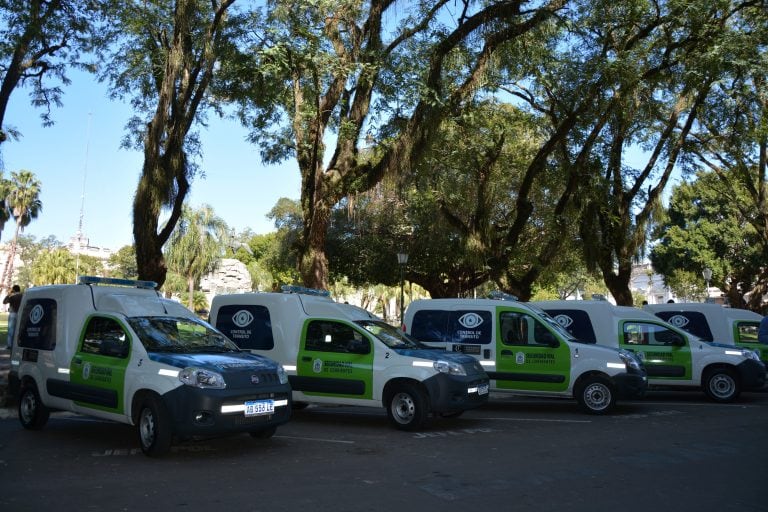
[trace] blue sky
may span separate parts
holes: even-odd
[[[84,190],[83,231],[92,245],[116,249],[132,243],[132,203],[143,160],[141,152],[120,149],[120,145],[131,110],[129,105],[108,99],[106,86],[95,81],[90,75],[72,72],[72,84],[64,89],[63,106],[52,110],[53,126],[45,128],[41,126],[40,111],[30,106],[28,90],[18,88],[13,94],[4,122],[22,133],[22,138],[2,143],[2,159],[5,178],[22,169],[32,171],[42,183],[42,212],[24,231],[38,239],[52,235],[65,244],[78,230]],[[298,200],[300,193],[300,177],[296,163],[291,160],[280,166],[262,164],[257,147],[245,141],[246,131],[234,121],[221,120],[212,115],[208,129],[202,132],[203,152],[201,167],[206,177],[195,177],[187,202],[194,208],[206,203],[238,233],[248,227],[258,234],[275,230],[266,215],[281,196]],[[2,232],[1,243],[12,239],[15,225],[11,220]]]

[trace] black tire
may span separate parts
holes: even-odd
[[[729,403],[735,401],[740,394],[741,390],[740,382],[735,372],[729,368],[718,368],[708,371],[705,375],[703,384],[704,392],[711,400],[721,403]]]
[[[616,394],[610,381],[602,377],[595,376],[587,378],[579,385],[576,396],[578,403],[585,412],[598,415],[606,413],[615,407],[616,399]]]
[[[26,384],[21,387],[18,405],[18,416],[21,423],[24,428],[30,430],[40,430],[45,426],[49,418],[50,411],[42,402],[35,384]]]
[[[155,457],[163,455],[170,451],[173,437],[170,415],[161,400],[155,396],[148,396],[142,402],[139,410],[137,426],[139,440],[142,451],[145,455]]]
[[[395,388],[391,394],[387,406],[387,413],[390,420],[397,429],[408,431],[414,431],[423,427],[426,422],[428,415],[428,400],[424,391],[417,385],[409,383],[402,383]]]
[[[251,437],[258,439],[268,439],[274,436],[276,432],[277,428],[276,426],[272,426],[259,430],[250,432]]]

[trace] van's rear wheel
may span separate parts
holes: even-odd
[[[35,384],[27,384],[22,386],[18,406],[18,415],[21,423],[24,428],[30,430],[39,430],[43,428],[49,419],[49,410],[42,402]]]
[[[604,414],[610,410],[615,406],[616,399],[613,387],[607,379],[600,377],[592,377],[587,379],[579,386],[576,398],[580,406],[587,412],[591,414]]]
[[[707,396],[714,401],[722,403],[734,402],[738,397],[740,393],[740,383],[734,371],[728,368],[718,368],[707,372],[704,381],[704,390]]]
[[[169,414],[161,400],[157,397],[153,396],[149,396],[142,401],[139,412],[138,431],[141,448],[143,453],[149,456],[160,456],[166,453],[170,450],[172,442],[172,428]]]
[[[425,393],[416,385],[408,383],[401,383],[391,394],[387,408],[388,417],[395,427],[402,430],[411,431],[418,430],[425,424],[428,413],[428,400]]]

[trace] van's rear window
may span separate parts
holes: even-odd
[[[670,324],[694,335],[706,341],[713,341],[714,338],[705,315],[702,313],[694,311],[660,311],[655,313],[655,315]]]
[[[241,304],[221,306],[216,319],[216,327],[241,349],[250,350],[269,350],[274,348],[271,319],[267,307],[258,305],[248,305]]]
[[[20,347],[42,350],[54,350],[56,343],[56,330],[57,304],[55,299],[41,298],[27,300],[24,310],[19,313],[17,322],[18,328],[18,343]]]

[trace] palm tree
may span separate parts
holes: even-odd
[[[223,250],[226,245],[228,237],[228,229],[226,223],[220,218],[215,215],[213,209],[208,205],[203,205],[199,210],[194,210],[184,205],[177,226],[166,245],[165,258],[169,270],[183,276],[187,280],[189,301],[188,308],[194,311],[194,287],[205,274],[214,270],[221,259]]]
[[[31,221],[36,219],[42,208],[42,204],[39,198],[41,191],[41,183],[31,171],[25,170],[11,173],[11,179],[8,185],[7,195],[5,199],[6,210],[16,222],[16,228],[0,283],[0,288],[10,289],[13,272],[13,264],[16,253],[18,236]]]
[[[10,213],[6,205],[6,199],[9,193],[11,186],[11,182],[2,175],[2,171],[0,171],[0,235],[10,217]]]
[[[76,257],[64,248],[58,248],[48,251],[42,252],[32,265],[31,273],[32,283],[34,286],[53,284],[65,284],[74,282],[76,275],[77,269]]]

